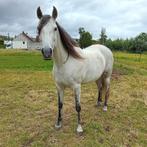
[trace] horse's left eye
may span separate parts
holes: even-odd
[[[56,28],[55,26],[54,31],[57,31],[57,27]]]

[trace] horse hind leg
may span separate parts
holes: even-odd
[[[102,102],[102,95],[103,85],[103,81],[102,76],[100,79],[96,81],[96,82],[98,89],[98,93],[97,106],[100,106]]]
[[[106,111],[107,111],[107,105],[109,97],[110,89],[110,77],[105,77],[104,79],[105,93],[105,98],[103,110]]]

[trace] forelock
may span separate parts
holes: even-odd
[[[40,33],[43,27],[47,24],[51,17],[50,15],[43,15],[43,16],[40,20],[38,27],[37,28],[39,36],[40,34]]]

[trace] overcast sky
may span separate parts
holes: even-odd
[[[38,20],[36,14],[36,10],[38,6],[40,6],[44,14],[51,14],[53,5],[57,7],[58,12],[58,16],[57,20],[65,29],[73,37],[78,37],[78,28],[83,27],[92,34],[94,38],[98,38],[102,27],[106,28],[107,36],[114,39],[119,37],[120,38],[127,38],[134,37],[141,32],[147,32],[147,0],[0,0],[0,34],[7,35],[9,32],[11,36],[16,35],[24,31],[33,36],[37,35],[36,34],[36,28]]]

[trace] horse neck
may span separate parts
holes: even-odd
[[[59,32],[57,34],[57,44],[54,50],[53,56],[55,64],[59,66],[60,66],[65,63],[68,57],[68,54],[65,50],[62,42],[61,39]]]

